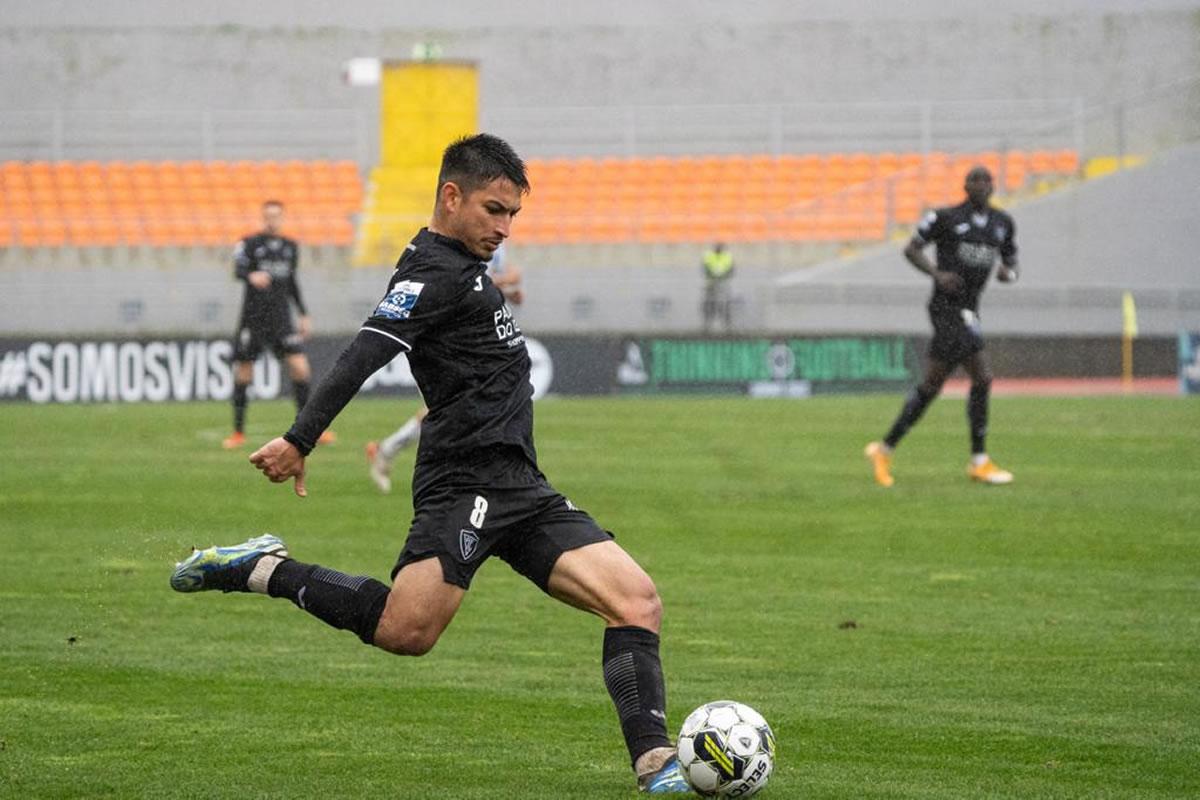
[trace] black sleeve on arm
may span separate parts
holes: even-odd
[[[307,315],[307,311],[302,299],[297,277],[293,271],[291,282],[291,295],[299,313],[303,316]]]
[[[322,380],[283,438],[292,444],[306,457],[313,449],[318,438],[353,397],[368,377],[391,361],[403,349],[399,343],[391,338],[367,331],[361,331],[342,353],[331,370]]]
[[[307,312],[302,298],[297,275],[298,261],[298,247],[294,244],[292,245],[295,248],[291,266],[291,295],[300,315],[305,316]]]
[[[234,258],[234,275],[236,279],[246,281],[248,274],[255,269],[254,261],[251,256],[247,251],[247,241],[244,239],[239,241],[235,249]]]
[[[1015,240],[1015,223],[1010,216],[1006,216],[1007,227],[1005,237],[1000,249],[1002,263],[1011,268],[1015,268],[1017,264],[1017,246]]]

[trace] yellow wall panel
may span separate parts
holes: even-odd
[[[475,133],[478,126],[478,75],[476,65],[468,63],[389,62],[384,65],[381,87],[381,165],[389,167],[439,164],[443,150],[454,139]]]

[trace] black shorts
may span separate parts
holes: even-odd
[[[930,306],[929,313],[934,330],[928,353],[931,358],[953,367],[985,348],[978,316],[970,309],[942,308]]]
[[[426,488],[414,502],[414,516],[407,539],[391,577],[407,564],[437,556],[446,582],[468,589],[476,570],[493,554],[545,591],[554,565],[564,552],[614,538],[589,516],[556,491],[518,449],[492,451],[471,466],[470,478],[460,469],[451,470],[446,481],[419,480]]]
[[[270,323],[252,322],[244,321],[235,335],[233,345],[233,362],[250,362],[255,361],[264,348],[268,348],[279,359],[304,352],[302,339],[292,326],[290,321]]]

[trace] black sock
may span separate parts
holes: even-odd
[[[248,385],[235,382],[232,397],[234,416],[234,430],[237,432],[243,432],[247,402],[247,395]]]
[[[293,381],[293,389],[296,407],[298,412],[303,409],[307,402],[309,395],[310,383],[307,381]]]
[[[381,582],[366,576],[352,576],[316,565],[307,564],[288,559],[276,565],[268,583],[268,594],[273,597],[285,597],[307,612],[336,628],[352,631],[366,644],[371,644],[389,593],[389,588]]]
[[[923,384],[915,387],[909,395],[898,417],[884,440],[888,447],[894,448],[908,431],[921,417],[931,402],[936,398],[938,391],[928,391]]]
[[[666,708],[665,687],[659,655],[659,635],[649,630],[634,626],[606,628],[604,637],[603,666],[605,684],[616,708],[632,764],[642,754],[654,748],[670,746],[666,725]]]
[[[985,442],[987,433],[989,400],[991,380],[971,384],[967,406],[967,413],[971,437],[972,454],[981,454],[986,452]]]

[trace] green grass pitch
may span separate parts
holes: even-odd
[[[897,395],[782,401],[730,399],[549,399],[536,412],[542,467],[558,488],[601,521],[655,578],[665,602],[664,652],[672,729],[699,703],[728,697],[754,705],[773,723],[781,751],[765,798],[1195,798],[1200,785],[1200,401],[1177,398],[1000,398],[993,402],[991,447],[998,462],[1017,474],[1012,487],[982,487],[966,481],[967,437],[962,400],[941,398],[897,453],[895,489],[874,487],[860,449],[882,433],[901,405]],[[0,408],[0,798],[632,798],[632,778],[600,670],[601,624],[585,614],[559,606],[497,561],[482,569],[459,616],[430,656],[407,660],[377,652],[280,601],[253,596],[177,595],[167,585],[168,572],[192,544],[230,543],[267,530],[283,535],[298,558],[384,578],[400,547],[411,516],[406,477],[413,456],[401,458],[397,492],[380,497],[366,479],[361,443],[388,432],[413,410],[414,402],[359,400],[336,421],[341,441],[310,458],[308,499],[262,479],[240,454],[219,449],[230,414],[226,404]],[[264,442],[291,422],[288,403],[252,404],[250,439]]]

